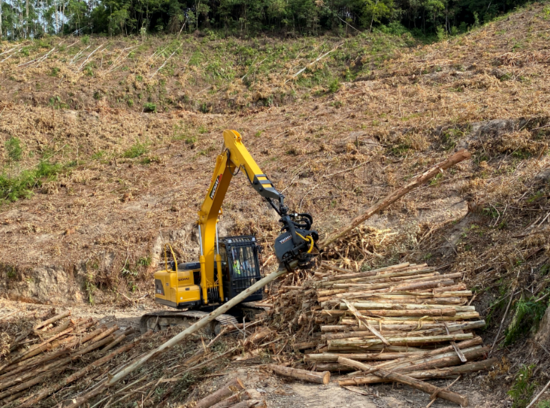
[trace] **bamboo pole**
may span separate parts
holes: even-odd
[[[466,150],[460,150],[445,161],[438,164],[422,174],[415,179],[377,203],[361,215],[352,220],[347,227],[337,232],[318,245],[322,249],[339,239],[349,234],[352,230],[377,213],[383,210],[408,193],[415,188],[420,186],[442,172],[462,161],[470,158],[471,154]]]
[[[380,369],[374,371],[375,375],[387,379],[405,384],[430,394],[434,398],[439,397],[461,405],[462,406],[468,406],[468,398],[461,395],[447,390],[442,389],[431,384],[426,383],[405,375]],[[345,365],[364,371],[372,370],[373,368],[360,362],[348,359],[343,357],[338,357],[338,363]]]
[[[240,303],[250,295],[286,273],[287,269],[279,269],[279,270],[265,277],[223,305],[219,307],[203,318],[160,346],[146,354],[124,369],[115,374],[95,389],[74,400],[68,407],[75,408],[102,392],[106,388],[112,386],[143,365],[152,358],[156,357],[165,350],[170,348],[184,340],[191,334],[203,328],[220,315],[226,312],[233,307]]]

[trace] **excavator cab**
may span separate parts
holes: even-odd
[[[220,255],[222,259],[222,272],[225,301],[236,296],[248,288],[261,279],[259,260],[258,254],[261,252],[261,247],[257,242],[255,236],[235,236],[220,239]],[[245,300],[245,302],[262,300],[262,291],[260,290],[252,293]]]

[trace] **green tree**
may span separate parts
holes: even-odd
[[[368,23],[369,31],[372,31],[373,26],[374,22],[379,23],[384,19],[390,20],[393,16],[396,10],[394,4],[393,0],[365,0],[364,9],[364,15],[363,19],[365,27]]]

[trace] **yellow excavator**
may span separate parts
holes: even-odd
[[[274,251],[279,263],[288,270],[311,268],[318,253],[316,246],[318,235],[316,231],[311,229],[313,220],[310,214],[290,212],[284,203],[284,197],[261,170],[242,142],[242,136],[235,130],[225,130],[223,134],[225,147],[217,158],[214,173],[199,213],[198,226],[200,246],[200,257],[198,262],[178,263],[172,248],[167,244],[164,254],[164,269],[154,273],[155,302],[180,310],[174,311],[166,310],[145,314],[141,320],[141,331],[162,329],[168,326],[191,324],[248,288],[261,279],[259,259],[261,248],[254,236],[240,236],[218,237],[218,223],[222,204],[233,177],[242,172],[256,191],[261,195],[280,216],[281,233],[275,240]],[[252,302],[262,300],[261,289],[247,298],[237,307],[218,317],[208,331],[218,334],[223,326],[237,324],[244,314],[243,309]],[[168,249],[172,259],[168,260]]]

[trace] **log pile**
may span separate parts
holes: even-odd
[[[272,321],[279,329],[294,333],[294,350],[304,350],[306,367],[315,371],[348,374],[337,379],[341,386],[390,382],[396,379],[381,373],[394,373],[406,375],[408,383],[415,384],[415,380],[445,378],[482,370],[489,370],[496,362],[495,358],[483,361],[489,350],[472,331],[485,326],[485,322],[470,303],[472,293],[461,280],[462,273],[441,273],[435,267],[405,263],[364,272],[355,272],[334,266],[324,262],[309,280],[305,281],[301,290],[282,291],[273,301]],[[359,370],[350,361],[367,366],[368,370]]]
[[[64,387],[88,375],[101,366],[113,360],[116,356],[129,350],[135,345],[135,341],[119,346],[134,330],[120,331],[118,326],[108,327],[98,324],[97,320],[80,318],[73,319],[68,311],[36,323],[30,330],[26,330],[13,340],[6,358],[0,361],[0,405],[4,406],[12,401],[17,400],[18,405],[30,407]],[[62,373],[66,371],[88,355],[97,356],[91,363],[65,377],[60,379]]]

